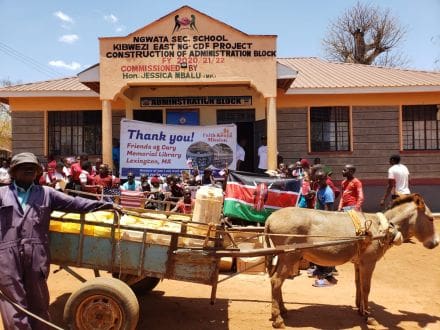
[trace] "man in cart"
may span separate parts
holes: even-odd
[[[48,329],[47,325],[39,320],[32,318],[14,306],[11,302],[16,304],[44,319],[49,320],[49,293],[46,281],[49,274],[50,261],[49,256],[49,223],[52,210],[58,210],[68,212],[88,212],[99,209],[107,209],[112,208],[113,204],[69,196],[50,187],[35,185],[34,181],[41,170],[39,163],[35,155],[27,152],[15,155],[12,159],[9,171],[11,178],[11,184],[0,189],[0,309],[5,329]]]

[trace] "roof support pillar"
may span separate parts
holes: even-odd
[[[125,115],[126,119],[133,120],[133,103],[129,100],[126,99],[125,102]]]
[[[102,100],[102,148],[103,164],[109,164],[110,167],[113,168],[112,153],[112,109],[110,100]]]
[[[277,122],[276,101],[276,97],[266,97],[267,121],[267,138],[268,160],[268,170],[277,170]]]

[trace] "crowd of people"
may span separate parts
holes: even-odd
[[[167,200],[176,202],[184,198],[184,190],[187,186],[192,192],[191,198],[195,198],[195,192],[199,186],[215,184],[225,189],[227,170],[221,171],[220,176],[215,176],[210,168],[205,169],[202,174],[196,169],[184,171],[179,175],[170,175],[166,176],[141,174],[137,179],[133,172],[127,173],[127,180],[121,181],[119,177],[113,174],[109,164],[103,164],[99,157],[93,164],[85,153],[75,157],[68,157],[59,159],[49,156],[46,162],[41,162],[42,172],[36,179],[38,184],[50,186],[60,191],[77,192],[83,196],[91,198],[103,196],[108,202],[125,191],[133,191],[140,192],[150,199],[163,201]],[[339,189],[332,181],[332,169],[328,166],[321,164],[320,159],[315,157],[312,166],[306,158],[287,165],[281,158],[276,171],[265,171],[282,178],[297,178],[303,181],[297,206],[303,208],[312,208],[333,211],[347,211],[351,209],[362,211],[362,205],[364,201],[364,195],[361,181],[355,177],[356,167],[352,164],[346,164],[342,171],[343,180]],[[400,163],[400,156],[394,154],[390,159],[390,167],[388,173],[388,184],[380,204],[384,208],[388,197],[394,198],[401,194],[409,194],[409,172],[406,166]],[[10,181],[8,168],[10,160],[1,159],[0,176],[0,185],[7,185]],[[145,206],[152,208],[161,204],[148,202]],[[259,168],[257,172],[262,172],[263,168]]]
[[[112,201],[120,202],[127,199],[145,200],[143,207],[150,209],[166,210],[185,213],[192,213],[196,189],[203,185],[215,185],[224,189],[226,172],[224,171],[219,174],[215,173],[209,168],[205,169],[202,174],[196,169],[184,171],[179,175],[172,174],[166,176],[141,174],[137,178],[133,172],[127,173],[126,180],[121,180],[118,176],[113,174],[109,165],[103,163],[99,157],[95,162],[90,162],[87,154],[81,154],[75,158],[71,157],[61,158],[57,160],[49,155],[47,162],[40,162],[41,169],[34,183],[52,187],[56,190],[61,191],[91,199],[102,199],[108,202]],[[0,172],[0,185],[8,185],[10,181],[8,160],[4,158]],[[182,207],[182,203],[186,203],[190,206]],[[188,200],[187,191],[191,192]]]

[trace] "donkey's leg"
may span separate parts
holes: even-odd
[[[282,296],[281,287],[283,283],[283,279],[280,276],[277,269],[271,277],[272,301],[271,320],[273,321],[272,326],[275,328],[284,328],[284,322],[280,314],[281,313],[280,309],[280,305],[282,300]]]
[[[284,304],[282,294],[281,288],[283,283],[285,279],[289,277],[292,269],[292,265],[295,259],[299,263],[299,256],[287,255],[288,254],[283,254],[278,256],[278,261],[276,266],[276,270],[271,278],[272,296],[272,324],[274,328],[282,328],[285,326],[281,314],[285,314],[287,311]]]
[[[281,265],[285,268],[283,269],[282,270],[282,275],[283,281],[288,278],[292,278],[293,280],[292,276],[296,276],[296,274],[293,274],[294,270],[300,269],[299,268],[299,263],[301,259],[301,255],[300,255],[293,253],[289,253],[280,256],[279,263]],[[280,312],[283,317],[287,314],[287,308],[285,307],[282,292],[281,293],[280,308]]]
[[[364,260],[359,265],[359,272],[360,288],[361,290],[359,312],[362,316],[369,317],[370,313],[368,302],[369,293],[370,293],[372,275],[375,268],[376,262],[371,260]]]
[[[354,265],[355,272],[355,276],[356,294],[356,298],[355,302],[356,306],[359,310],[361,302],[361,296],[360,279],[359,266],[356,262]]]

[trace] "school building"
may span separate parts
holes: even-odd
[[[238,139],[248,139],[245,167],[251,171],[257,166],[257,151],[262,135],[267,135],[269,169],[276,169],[278,153],[287,164],[304,157],[311,161],[316,157],[333,169],[333,179],[340,180],[342,167],[349,162],[357,167],[357,176],[364,182],[366,197],[365,210],[376,211],[385,187],[390,154],[399,154],[411,173],[411,190],[422,194],[433,210],[440,211],[440,119],[440,73],[330,62],[317,58],[276,58],[276,35],[249,35],[186,5],[125,36],[99,38],[100,62],[72,77],[0,88],[0,101],[9,104],[12,115],[12,152],[32,151],[39,156],[70,156],[85,152],[93,157],[102,157],[105,163],[112,164],[112,146],[119,138],[120,119],[125,118],[160,123],[190,125],[236,124]]]

